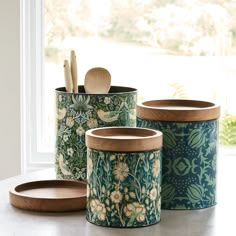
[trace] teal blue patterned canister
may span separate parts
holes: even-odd
[[[87,157],[87,220],[92,223],[97,225],[111,227],[130,228],[147,226],[155,224],[160,221],[161,207],[161,199],[160,195],[161,185],[161,156],[162,136],[161,132],[149,129],[120,127],[115,127],[111,128],[103,128],[90,130],[86,132],[86,144],[88,148]]]
[[[108,94],[86,94],[83,86],[79,86],[79,93],[70,93],[66,92],[64,87],[56,89],[55,93],[56,95],[56,115],[55,119],[56,127],[56,149],[55,153],[56,155],[55,167],[58,180],[59,179],[86,180],[86,169],[87,165],[86,161],[87,157],[87,149],[85,143],[85,132],[90,129],[99,127],[114,126],[136,126],[136,102],[137,92],[135,88],[112,86]]]
[[[163,132],[162,186],[161,197],[162,195],[162,209],[198,209],[210,207],[216,204],[216,171],[217,151],[218,129],[218,119],[220,115],[220,107],[210,102],[205,101],[183,100],[173,100],[163,100],[147,101],[137,106],[137,126],[159,130]]]

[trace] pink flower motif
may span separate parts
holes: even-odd
[[[100,221],[104,221],[106,218],[106,210],[105,205],[98,200],[99,199],[93,199],[92,201],[91,199],[90,206],[91,210],[93,214],[97,216],[97,217]]]
[[[161,160],[157,159],[153,162],[152,169],[152,174],[155,179],[158,175],[160,171],[160,161]]]
[[[97,120],[94,118],[90,118],[87,122],[88,127],[92,129],[97,127],[98,125]]]
[[[67,117],[66,121],[66,125],[71,128],[74,126],[74,122],[73,117]]]
[[[146,214],[146,209],[144,205],[137,202],[133,202],[133,203],[128,204],[125,206],[123,212],[124,210],[125,215],[129,218],[137,218],[135,219],[139,222],[143,222],[145,220]]]

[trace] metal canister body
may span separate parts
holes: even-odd
[[[156,224],[160,221],[161,207],[160,187],[161,183],[161,153],[162,133],[156,131],[147,129],[127,128],[104,128],[104,131],[100,129],[93,131],[87,131],[87,144],[88,148],[87,157],[87,174],[87,220],[92,223],[103,226],[127,228],[140,227]],[[97,145],[98,141],[102,145]],[[145,145],[148,141],[149,145]],[[143,142],[139,143],[140,139]],[[152,147],[149,146],[152,142]],[[95,133],[95,139],[93,136]]]
[[[218,119],[220,112],[219,107],[212,103],[202,101],[182,100],[158,100],[156,101],[149,101],[137,106],[137,125],[140,127],[150,128],[163,131],[163,150],[162,173],[162,209],[198,209],[210,207],[216,204],[216,172],[218,137]]]
[[[55,167],[58,180],[59,179],[86,180],[87,156],[87,149],[85,143],[85,133],[87,130],[99,127],[114,126],[136,126],[136,107],[137,91],[133,88],[112,86],[108,94],[85,94],[83,86],[79,86],[79,93],[69,93],[65,91],[65,88],[60,88],[56,89],[56,115],[55,119],[56,131],[56,140],[55,163]]]

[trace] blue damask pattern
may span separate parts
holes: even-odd
[[[162,190],[161,194],[162,198],[162,209],[196,209],[209,207],[216,204],[216,166],[217,150],[218,128],[218,120],[214,120],[199,122],[164,122],[148,120],[137,118],[137,127],[152,128],[163,132],[163,151],[162,174]]]
[[[92,223],[99,225],[111,227],[120,227],[124,228],[129,227],[140,227],[154,224],[160,221],[161,207],[160,187],[161,179],[161,154],[160,150],[156,150],[143,152],[131,153],[104,152],[91,149],[88,149],[87,170],[87,220]]]
[[[118,87],[112,86],[111,88],[114,92],[106,94],[90,94],[80,93],[76,94],[72,93],[66,93],[63,88],[56,90],[56,150],[56,159],[55,166],[58,179],[86,180],[86,169],[87,149],[85,143],[85,132],[90,129],[94,128],[110,126],[136,126],[136,99],[137,93],[135,89],[123,87]]]

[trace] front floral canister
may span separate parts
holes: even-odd
[[[137,106],[137,125],[140,127],[150,128],[162,131],[163,133],[162,185],[162,209],[198,209],[210,207],[216,204],[216,169],[218,134],[218,119],[220,115],[220,107],[210,102],[205,101],[183,100],[177,100],[171,99],[169,100],[163,100],[147,101]]]
[[[86,169],[87,149],[85,143],[85,133],[87,130],[99,127],[114,126],[136,126],[136,102],[137,92],[135,88],[113,86],[112,85],[108,94],[86,94],[83,86],[79,86],[79,93],[69,93],[65,91],[65,88],[60,88],[56,89],[56,160],[55,165],[57,178],[61,179],[86,180]]]
[[[146,226],[158,223],[160,221],[161,205],[160,188],[161,180],[161,159],[162,133],[151,129],[119,127],[104,128],[89,130],[86,134],[86,144],[88,148],[87,157],[87,220],[92,223],[103,226],[124,228],[129,227],[139,227]]]

